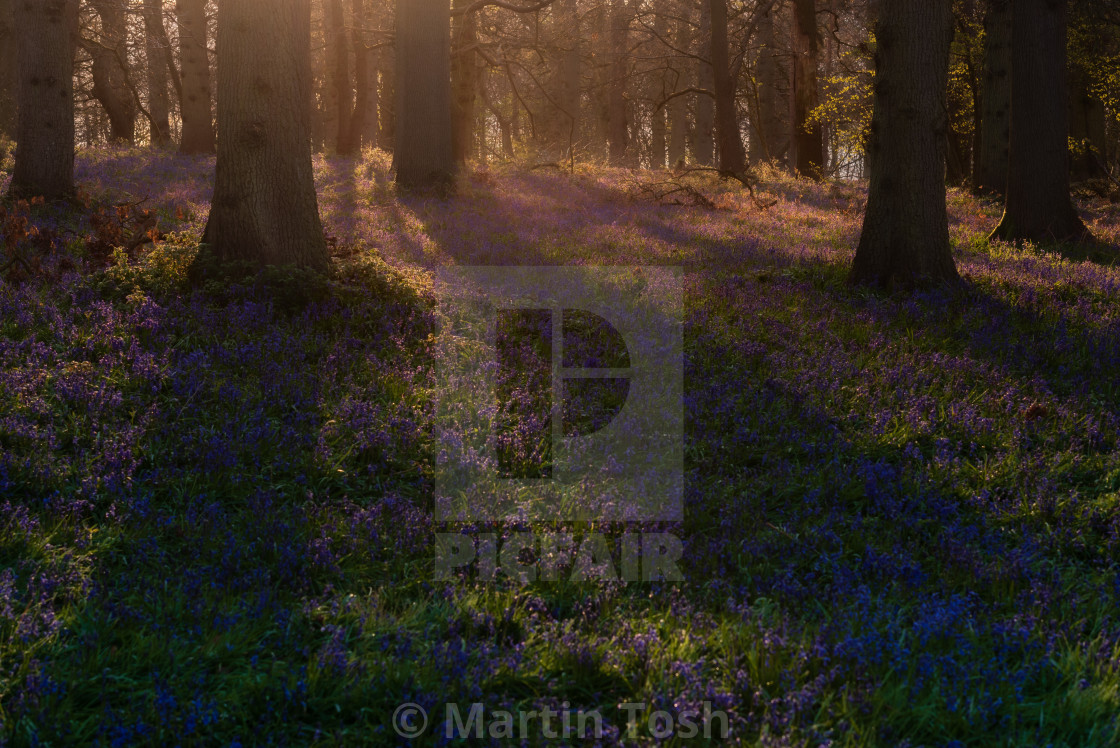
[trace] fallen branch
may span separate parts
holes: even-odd
[[[698,206],[717,211],[718,207],[713,200],[691,185],[679,181],[675,179],[670,179],[652,182],[631,181],[631,197],[636,199],[641,198],[647,198],[658,204],[667,205],[692,206]]]
[[[17,251],[13,250],[12,256],[2,265],[0,265],[0,274],[4,274],[17,263],[23,266],[24,270],[30,275],[33,271],[32,268],[25,258]]]
[[[733,180],[738,182],[747,189],[750,197],[756,208],[763,210],[769,209],[778,203],[777,199],[766,202],[757,197],[751,179],[750,172],[739,173],[728,170],[722,170],[714,167],[702,166],[692,166],[675,172],[675,176],[681,176],[696,172],[705,172],[716,173],[720,178]]]

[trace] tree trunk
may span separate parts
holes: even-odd
[[[124,7],[116,0],[91,0],[90,4],[97,13],[100,20],[100,31],[90,43],[89,49],[92,59],[93,96],[101,103],[109,119],[111,141],[130,144],[134,142],[137,107],[133,97],[128,66],[127,31]]]
[[[612,0],[610,15],[611,68],[609,75],[608,98],[608,126],[609,162],[616,167],[628,164],[629,128],[628,130],[626,91],[628,59],[629,11],[625,0]]]
[[[1010,134],[1012,69],[1012,39],[1011,0],[990,0],[984,22],[985,36],[982,87],[983,85],[980,149],[977,155],[976,188],[978,192],[1005,195],[1007,183]]]
[[[207,38],[206,0],[176,0],[176,14],[179,33],[181,76],[180,108],[182,123],[180,151],[185,154],[214,153],[215,148],[215,136],[211,107],[210,69]]]
[[[1090,88],[1090,73],[1079,64],[1071,65],[1070,130],[1070,141],[1073,148],[1071,167],[1071,180],[1075,182],[1108,177],[1105,169],[1107,145],[1106,132],[1107,114],[1103,103]]]
[[[15,3],[13,16],[19,62],[17,91],[19,112],[14,170],[8,193],[13,198],[42,197],[52,199],[70,197],[74,191],[74,113],[73,66],[78,30],[78,0],[39,0]]]
[[[609,6],[606,2],[601,2],[593,11],[593,27],[599,31],[592,34],[593,39],[592,43],[595,73],[591,94],[594,117],[594,126],[591,130],[590,137],[589,150],[596,158],[601,158],[608,154],[608,135],[610,128],[610,116],[609,91],[613,66],[613,54],[610,43],[612,15]]]
[[[378,143],[380,148],[390,152],[395,150],[396,136],[396,106],[397,98],[395,82],[396,78],[396,55],[382,51],[378,56],[379,63],[378,126]]]
[[[1028,241],[1040,243],[1088,240],[1091,236],[1072,205],[1070,194],[1068,85],[1066,78],[1066,0],[1016,0],[1012,23],[1012,98],[1009,165],[1004,216],[991,237],[1015,242]]]
[[[820,36],[816,18],[816,0],[794,0],[792,32],[792,122],[793,132],[792,136],[793,166],[798,175],[815,179],[821,179],[824,162],[824,145],[821,124],[812,119],[813,112],[819,106],[818,67]]]
[[[950,45],[954,34],[951,0],[894,0],[881,4],[876,33],[877,41],[873,120],[869,142],[870,186],[863,228],[849,280],[861,284],[908,287],[922,282],[954,280],[958,277],[950,251],[944,174],[947,122],[945,105]]]
[[[566,47],[563,52],[561,78],[560,103],[563,108],[562,117],[562,128],[565,153],[571,158],[571,150],[578,135],[580,119],[580,92],[581,70],[580,47],[580,20],[577,0],[564,0],[561,10],[564,20]]]
[[[331,99],[334,110],[332,120],[336,127],[333,133],[335,150],[338,154],[350,154],[353,150],[350,131],[353,114],[353,93],[351,88],[349,36],[346,29],[345,15],[342,0],[328,0],[327,19],[330,32],[328,36],[328,73],[330,77]]]
[[[456,170],[453,150],[452,95],[450,80],[450,10],[448,0],[398,0],[396,25],[397,81],[398,97],[396,131],[397,136],[394,162],[397,184],[407,190],[429,189],[446,190],[452,186]]]
[[[666,113],[664,107],[656,107],[656,102],[650,109],[651,122],[650,127],[651,144],[650,157],[650,168],[657,170],[665,169],[666,164],[666,137],[667,133],[666,120]]]
[[[220,262],[245,261],[260,266],[295,265],[325,271],[329,257],[319,216],[311,162],[309,108],[298,104],[307,101],[311,84],[310,45],[310,0],[271,0],[267,3],[224,0],[219,4],[217,41],[218,77],[218,123],[220,131],[213,202],[203,240],[207,254]]]
[[[784,77],[775,31],[775,15],[778,11],[776,6],[760,18],[758,28],[759,50],[756,75],[758,94],[755,120],[752,124],[752,135],[750,145],[750,160],[752,164],[781,159],[789,149],[788,138],[781,114],[780,84]]]
[[[14,138],[16,133],[17,109],[16,104],[17,70],[18,65],[16,29],[13,20],[13,0],[0,0],[0,138]]]
[[[719,151],[719,168],[722,173],[742,174],[747,168],[746,155],[742,141],[736,108],[736,83],[732,76],[727,31],[728,27],[727,0],[709,0],[711,17],[711,43],[710,58],[713,75],[716,115],[716,126]]]
[[[667,104],[669,124],[668,158],[670,167],[674,167],[685,162],[688,136],[688,115],[687,100],[685,96],[676,96]],[[691,27],[686,17],[676,20],[675,45],[679,50],[688,50],[691,43]],[[673,80],[673,92],[679,91],[688,87],[686,70],[678,65],[670,73],[675,76]]]
[[[696,110],[693,134],[693,156],[698,164],[706,166],[714,166],[715,144],[714,139],[715,117],[714,98],[705,94],[698,94],[696,98]],[[698,36],[698,42],[701,56],[708,59],[697,61],[697,88],[714,93],[715,86],[713,66],[710,60],[710,53],[712,38],[712,25],[711,6],[708,0],[701,0]]]
[[[376,122],[376,71],[373,67],[365,29],[368,23],[365,0],[352,0],[352,17],[351,44],[353,50],[355,74],[355,95],[354,106],[348,133],[349,140],[340,147],[340,153],[357,153],[365,145],[372,146],[376,144],[376,138],[372,136],[367,123]]]
[[[452,115],[453,121],[453,152],[456,163],[465,163],[471,154],[474,137],[477,78],[474,47],[477,42],[476,12],[465,12],[473,0],[454,0],[454,7],[457,12],[452,18],[452,45],[451,68],[453,99]]]
[[[168,50],[162,46],[166,35],[163,29],[163,0],[144,0],[145,51],[146,53],[150,142],[153,146],[166,147],[171,142],[169,84],[166,62]]]

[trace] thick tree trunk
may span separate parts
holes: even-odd
[[[219,5],[217,44],[218,86],[217,94],[219,137],[214,195],[203,242],[207,253],[219,262],[246,261],[256,265],[295,265],[324,271],[329,264],[317,203],[311,162],[309,109],[298,102],[307,102],[311,85],[310,44],[310,0],[271,0],[267,3],[224,0]]]
[[[332,133],[336,152],[340,154],[350,154],[353,150],[350,131],[353,114],[353,92],[351,87],[350,66],[350,39],[346,29],[345,14],[342,0],[328,0],[326,11],[329,30],[327,48],[328,71],[331,89],[332,121],[335,127]]]
[[[765,161],[773,161],[783,158],[789,147],[789,140],[781,112],[783,107],[780,88],[785,76],[781,63],[775,30],[775,17],[777,10],[776,6],[760,18],[758,29],[759,54],[756,68],[757,94],[756,120],[752,123],[750,150],[750,163],[755,164]]]
[[[611,67],[609,75],[608,98],[608,125],[607,136],[609,147],[609,160],[612,165],[619,166],[626,165],[629,160],[629,128],[626,97],[629,25],[629,9],[626,0],[612,0],[610,22]]]
[[[13,0],[0,0],[0,138],[14,138],[16,133],[17,109],[16,104],[17,70],[18,64],[16,31],[13,20]]]
[[[426,189],[444,190],[451,187],[456,171],[453,149],[452,96],[450,80],[450,10],[448,0],[398,0],[396,26],[397,79],[396,145],[394,161],[397,184],[407,190]]]
[[[1015,242],[1028,241],[1043,243],[1088,240],[1091,236],[1074,208],[1070,197],[1068,84],[1066,78],[1066,0],[1016,0],[1012,20],[1012,100],[1009,166],[1004,216],[991,237]]]
[[[179,35],[181,74],[180,108],[182,123],[180,151],[185,154],[214,153],[215,148],[215,135],[211,107],[210,67],[207,40],[206,0],[176,0],[176,13]]]
[[[876,72],[873,119],[869,144],[870,186],[862,233],[850,277],[850,282],[882,286],[911,286],[922,282],[954,280],[958,277],[950,251],[944,174],[947,121],[945,103],[950,45],[954,34],[951,0],[894,0],[881,4],[877,31]]]
[[[452,45],[451,68],[453,98],[452,103],[453,133],[453,152],[456,163],[465,163],[472,153],[474,141],[475,115],[477,92],[477,76],[474,47],[477,42],[477,31],[476,12],[465,12],[473,0],[454,0],[454,7],[457,12],[452,18]]]
[[[984,58],[982,78],[982,110],[980,140],[980,149],[978,153],[975,185],[978,192],[1004,195],[1007,187],[1011,110],[1012,58],[1012,35],[1011,0],[990,0],[984,22],[985,30]]]
[[[171,142],[169,83],[166,63],[168,50],[163,46],[166,36],[163,25],[163,0],[144,0],[145,51],[146,57],[150,135],[150,142],[153,146],[166,147]]]
[[[116,0],[91,0],[90,4],[97,13],[100,20],[100,29],[88,46],[92,59],[93,95],[101,104],[109,118],[111,140],[130,144],[134,142],[137,109],[130,84],[130,72],[128,67],[127,31],[124,7]]]
[[[8,195],[14,198],[44,197],[48,199],[65,198],[74,194],[74,110],[73,65],[78,32],[78,0],[38,0],[34,1],[15,2],[13,17],[19,61],[17,90],[19,115],[14,169]]]
[[[692,149],[695,161],[700,165],[713,166],[715,162],[715,106],[713,97],[699,93],[696,98],[696,108]],[[699,55],[706,59],[697,61],[697,84],[700,89],[714,93],[715,86],[713,66],[710,60],[710,52],[712,40],[712,25],[711,6],[708,0],[701,0],[698,36]]]
[[[815,179],[821,179],[824,162],[824,144],[821,123],[812,119],[812,114],[819,105],[818,74],[820,36],[816,18],[816,0],[794,0],[792,32],[792,84],[791,105],[793,166],[798,175]]]
[[[669,124],[668,158],[670,167],[674,167],[685,162],[688,137],[688,115],[687,100],[685,96],[676,96],[667,104]],[[675,46],[681,50],[689,49],[691,42],[691,27],[685,17],[677,20],[675,34]],[[688,78],[684,69],[677,65],[672,72],[675,76],[673,80],[673,92],[688,88]]]
[[[723,173],[742,174],[747,169],[746,155],[742,141],[736,109],[736,82],[732,77],[728,38],[727,0],[709,0],[711,17],[711,44],[710,57],[713,75],[716,115],[716,126],[719,151],[719,168]]]

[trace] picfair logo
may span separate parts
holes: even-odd
[[[630,357],[622,334],[600,315],[580,309],[498,309],[495,350],[498,361],[498,467],[501,477],[523,479],[547,479],[553,476],[552,445],[557,438],[577,438],[591,436],[616,419],[626,404],[630,388]]]
[[[682,283],[677,268],[474,267],[445,269],[437,286],[444,318],[436,358],[436,521],[516,519],[558,521],[639,521],[679,519],[682,513],[683,427]]]

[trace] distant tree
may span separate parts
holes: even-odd
[[[710,166],[715,165],[715,104],[712,96],[701,94],[696,97],[694,125],[692,132],[692,152],[695,162],[701,165]],[[713,92],[715,87],[713,67],[710,56],[712,37],[713,32],[711,6],[707,0],[701,0],[697,38],[693,40],[701,50],[696,61],[698,88],[704,91]]]
[[[86,43],[92,58],[93,95],[101,104],[109,119],[111,141],[130,144],[134,142],[137,109],[130,78],[126,9],[119,0],[89,0],[91,6],[97,13],[100,29]]]
[[[368,23],[365,0],[352,0],[351,47],[353,51],[355,100],[346,142],[340,144],[339,153],[355,153],[364,145],[375,145],[376,137],[371,137],[370,125],[376,124],[377,108],[376,73],[368,47],[366,27]]]
[[[453,0],[451,60],[453,137],[453,152],[456,163],[463,163],[470,157],[475,138],[475,110],[478,76],[475,59],[475,49],[478,44],[476,11],[471,8],[472,0]]]
[[[668,152],[668,161],[670,168],[684,162],[687,156],[689,121],[687,101],[684,96],[676,96],[668,102],[669,133]],[[676,8],[677,17],[672,20],[675,26],[674,37],[674,46],[678,54],[688,50],[691,44],[692,28],[687,15],[683,13],[683,8]],[[673,64],[673,92],[685,90],[689,85],[687,69],[680,61]]]
[[[1120,31],[1120,24],[1101,23],[1098,19],[1102,14],[1093,6],[1100,0],[1089,0],[1073,4],[1069,21],[1070,89],[1070,106],[1071,182],[1107,178],[1108,146],[1108,107],[1105,100],[1110,98],[1115,106],[1115,91],[1109,92],[1109,78],[1120,78],[1120,68],[1114,47],[1110,43]]]
[[[776,6],[759,16],[758,35],[758,53],[755,71],[756,87],[756,102],[753,108],[754,115],[751,122],[750,159],[751,163],[781,159],[789,150],[789,129],[783,125],[782,108],[788,109],[782,99],[780,81],[785,75],[782,65],[783,56],[777,46],[775,17],[779,11]]]
[[[611,0],[610,11],[609,41],[611,52],[611,62],[607,89],[608,103],[607,136],[609,147],[609,160],[611,164],[619,166],[631,163],[633,155],[630,147],[630,137],[626,96],[627,72],[630,62],[628,52],[628,43],[632,10],[630,0]]]
[[[293,265],[325,270],[329,260],[317,205],[311,159],[309,102],[311,81],[310,46],[310,0],[224,1],[219,4],[217,42],[218,78],[217,95],[219,136],[214,194],[203,241],[205,253],[220,262],[245,261],[259,265]]]
[[[171,143],[169,83],[168,59],[170,50],[166,46],[166,33],[164,27],[163,4],[162,0],[144,0],[143,15],[145,34],[145,49],[148,95],[148,112],[150,127],[150,141],[152,145],[163,147]]]
[[[1069,105],[1066,63],[1067,0],[1015,0],[1012,14],[1012,81],[1009,167],[1004,215],[991,237],[1008,241],[1059,242],[1088,240],[1091,236],[1073,206],[1070,194]]]
[[[736,95],[736,74],[732,67],[729,53],[727,0],[708,0],[710,7],[711,28],[710,41],[710,60],[713,73],[713,89],[716,113],[716,131],[719,150],[719,168],[722,173],[740,174],[745,171],[747,164],[746,152],[743,145],[737,112]]]
[[[870,173],[869,193],[861,237],[849,279],[854,283],[882,286],[911,286],[922,282],[954,280],[958,277],[951,254],[946,205],[945,172],[947,117],[945,105],[950,45],[953,38],[952,0],[894,0],[880,4],[876,34],[876,78],[874,86],[874,111],[868,150]]]
[[[1011,0],[989,0],[984,20],[984,37],[980,147],[977,157],[976,188],[981,193],[1005,194],[1008,172],[1011,107]]]
[[[215,135],[211,107],[210,69],[208,43],[208,21],[206,11],[206,0],[176,0],[176,15],[178,26],[181,70],[180,107],[182,126],[180,151],[186,154],[213,153],[215,148]]]
[[[396,37],[396,89],[398,98],[395,116],[396,143],[394,157],[397,184],[407,190],[450,188],[456,171],[453,149],[450,55],[450,5],[448,0],[397,0]]]
[[[74,104],[73,73],[78,31],[78,0],[22,0],[14,3],[14,23],[19,61],[18,78],[18,99],[19,115],[14,169],[9,189],[10,197],[21,198],[41,196],[49,199],[70,197],[74,191]]]
[[[351,131],[353,112],[353,92],[350,73],[350,36],[347,32],[345,13],[342,0],[327,0],[326,5],[327,20],[330,32],[327,36],[328,42],[328,62],[331,93],[330,99],[336,110],[330,120],[336,127],[333,137],[337,153],[348,154],[356,150],[351,137]]]
[[[793,23],[792,90],[791,95],[793,108],[791,145],[793,152],[792,166],[797,175],[820,180],[824,164],[824,143],[822,125],[812,117],[819,103],[818,75],[820,44],[820,34],[816,17],[816,0],[793,0]]]

